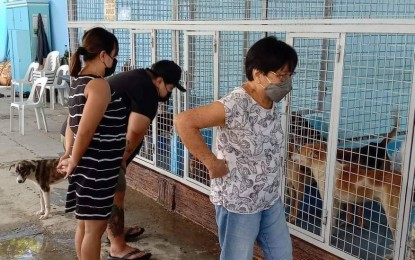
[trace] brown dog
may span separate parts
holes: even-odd
[[[402,179],[399,173],[375,169],[370,169],[361,165],[349,163],[343,164],[336,162],[334,199],[333,212],[333,217],[337,219],[339,211],[339,207],[341,203],[363,203],[369,200],[375,200],[380,202],[385,212],[389,226],[395,239],[396,224],[398,215],[399,197]],[[310,144],[301,147],[299,153],[292,156],[293,161],[310,168],[314,178],[317,182],[317,184],[321,197],[324,198],[325,190],[324,182],[326,177],[326,163],[327,158],[326,145],[322,144]]]
[[[306,167],[297,165],[291,160],[291,156],[295,149],[295,146],[301,146],[309,143],[320,142],[326,142],[325,138],[314,128],[309,123],[304,117],[297,113],[292,113],[289,135],[289,141],[287,167],[287,188],[290,198],[290,214],[287,220],[291,223],[295,222],[299,205],[302,200],[305,186],[305,183],[311,184],[309,171]],[[394,113],[394,124],[392,129],[380,143],[372,143],[358,148],[350,149],[337,149],[337,159],[349,162],[354,162],[361,165],[381,170],[390,170],[391,159],[388,156],[386,147],[391,140],[397,135],[398,129],[398,113]],[[347,207],[347,222],[351,223],[354,215],[355,207],[357,207],[358,225],[364,228],[363,213],[363,204],[350,204],[345,207]]]
[[[50,202],[50,185],[55,184],[63,180],[64,175],[58,173],[56,168],[59,162],[59,159],[46,159],[42,160],[25,160],[19,161],[16,165],[14,164],[10,166],[9,171],[13,167],[15,167],[15,171],[17,175],[17,183],[24,183],[27,179],[33,181],[40,190],[40,203],[41,209],[35,214],[40,215],[40,219],[48,218],[50,211],[51,207]]]
[[[300,114],[295,112],[291,114],[291,119],[289,131],[289,143],[287,149],[287,166],[286,189],[287,194],[289,198],[289,202],[290,212],[288,216],[287,221],[291,223],[295,223],[297,218],[299,206],[303,199],[305,185],[312,185],[311,173],[309,168],[300,165],[292,160],[291,157],[297,147],[308,143],[317,142],[324,142],[326,141],[319,131],[312,127],[306,119]]]

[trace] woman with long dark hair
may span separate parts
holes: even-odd
[[[70,73],[74,79],[70,87],[69,102],[69,111],[68,126],[65,133],[65,142],[66,152],[57,168],[69,179],[69,183],[66,204],[66,212],[74,211],[77,219],[77,226],[75,238],[75,243],[78,260],[100,260],[101,238],[107,226],[107,221],[111,215],[115,190],[122,158],[125,147],[125,137],[127,121],[125,106],[115,92],[111,90],[109,84],[104,78],[114,73],[117,62],[116,57],[118,53],[118,41],[113,34],[102,28],[92,28],[85,33],[82,40],[82,46],[78,48],[71,58]],[[81,57],[83,58],[84,65],[82,68]]]

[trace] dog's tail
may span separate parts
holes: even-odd
[[[394,114],[394,124],[392,129],[382,141],[379,146],[386,147],[389,142],[397,135],[398,131],[399,118],[398,115],[398,109],[395,109]]]

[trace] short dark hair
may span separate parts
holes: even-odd
[[[184,87],[180,84],[181,75],[182,71],[179,65],[178,65],[174,62],[170,60],[160,60],[152,65],[150,71],[157,76],[158,76],[162,77],[166,84],[172,84],[176,87],[181,91],[184,92],[186,91]]]
[[[281,69],[287,66],[291,72],[295,72],[294,71],[297,65],[298,59],[296,51],[290,46],[284,42],[279,40],[273,36],[268,36],[254,43],[247,53],[245,61],[245,71],[247,79],[251,81],[253,79],[252,72],[254,68],[266,74],[272,71],[276,71]]]

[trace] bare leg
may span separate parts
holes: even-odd
[[[84,236],[85,230],[85,222],[82,220],[77,220],[77,227],[75,237],[75,246],[78,260],[81,260],[81,247]]]
[[[134,249],[126,244],[124,230],[124,203],[125,191],[116,191],[114,198],[114,204],[111,216],[108,222],[107,231],[109,239],[111,243],[110,250],[110,255],[114,257],[121,257],[134,250]],[[140,252],[129,257],[132,259],[145,255],[145,252]]]
[[[101,238],[106,228],[107,224],[107,220],[84,220],[85,226],[85,232],[81,247],[81,260],[100,260],[101,248]]]

